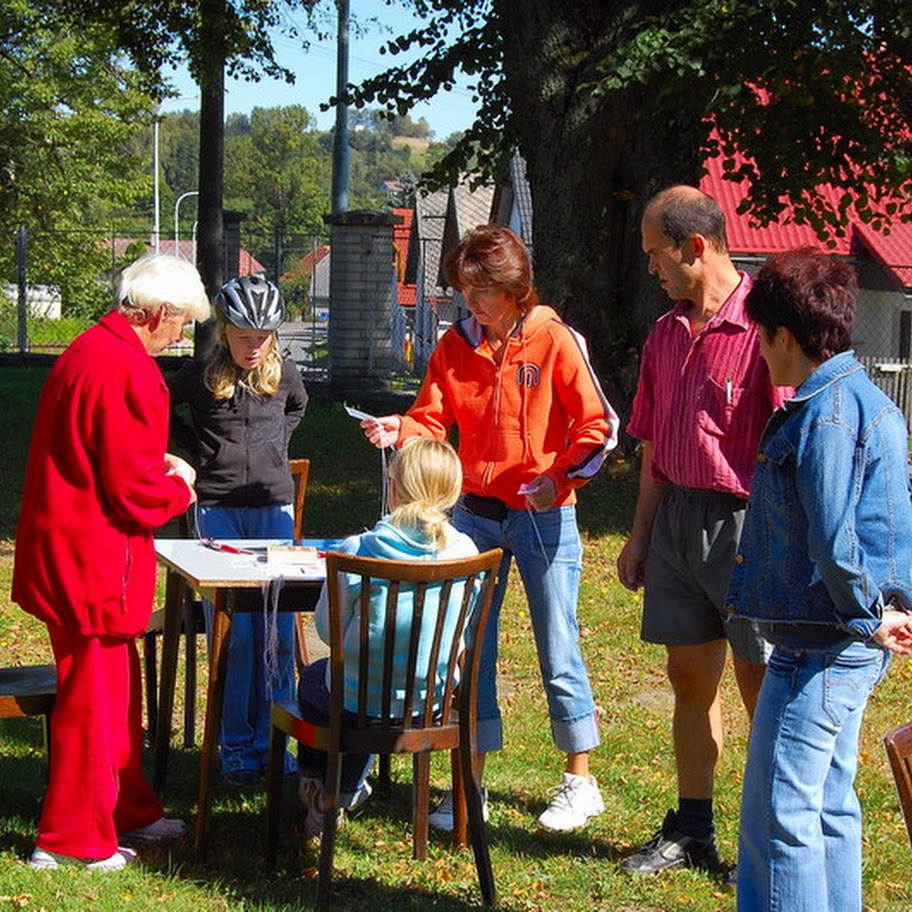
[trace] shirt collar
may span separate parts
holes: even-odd
[[[742,330],[749,330],[752,325],[745,308],[745,301],[752,285],[752,279],[746,272],[738,270],[741,280],[738,285],[707,324],[707,328],[715,328],[724,323],[732,324]],[[692,302],[685,300],[681,300],[676,303],[673,313],[676,318],[688,319],[689,324],[688,312],[692,306]]]
[[[785,403],[786,408],[794,403],[796,407],[820,392],[831,384],[844,377],[863,369],[862,365],[854,358],[854,351],[850,349],[839,353],[821,363],[807,379],[796,390],[794,396]]]

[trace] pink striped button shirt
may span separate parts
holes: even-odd
[[[748,319],[743,302],[752,284],[749,275],[742,273],[742,281],[719,311],[694,338],[691,334],[687,313],[691,302],[683,301],[656,321],[643,349],[638,386],[627,430],[632,436],[653,442],[653,478],[684,487],[717,491],[747,498],[762,432],[771,413],[791,391],[773,387],[759,347],[758,330]]]

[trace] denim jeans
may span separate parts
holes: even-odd
[[[502,722],[497,700],[496,664],[498,653],[499,616],[504,597],[511,558],[515,558],[525,588],[543,683],[546,691],[553,739],[559,750],[569,753],[584,752],[596,747],[600,741],[597,716],[587,671],[580,647],[577,620],[577,604],[582,553],[574,506],[564,506],[541,512],[509,509],[505,519],[499,521],[477,516],[458,506],[454,513],[453,526],[471,537],[480,551],[502,546],[505,552],[492,602],[491,612],[483,644],[479,684],[478,719],[478,746],[481,753],[500,749],[503,744]]]
[[[859,732],[868,697],[884,675],[890,654],[880,647],[859,641],[831,649],[809,650],[776,647],[768,665],[753,722],[744,782],[739,835],[737,902],[738,912],[859,912],[862,908],[861,873],[861,809],[853,786],[857,769]]]
[[[277,656],[278,680],[270,688],[264,658],[266,639],[266,612],[260,613],[238,613],[233,616],[228,647],[228,658],[219,746],[221,767],[224,773],[240,771],[265,772],[268,760],[271,701],[292,700],[295,696],[295,631],[293,614],[287,612],[277,613]],[[261,538],[292,539],[294,534],[292,505],[275,505],[257,508],[210,506],[199,506],[198,523],[200,536],[216,538],[254,539]],[[214,605],[205,600],[203,606],[207,630],[211,635]],[[285,761],[286,772],[294,772],[297,764],[289,754]]]
[[[311,663],[302,670],[298,691],[298,699],[301,715],[304,720],[321,726],[328,725],[331,695],[326,683],[328,659],[322,658]],[[342,757],[340,779],[340,795],[351,796],[357,792],[367,777],[373,762],[373,754],[344,753]],[[298,750],[298,764],[301,775],[310,778],[317,778],[325,782],[327,767],[327,752],[299,743]],[[357,714],[345,711],[345,720],[356,724]]]

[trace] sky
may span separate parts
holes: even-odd
[[[250,112],[253,107],[269,107],[301,104],[316,118],[318,130],[330,130],[334,121],[334,111],[320,112],[320,105],[335,93],[336,67],[335,22],[330,22],[325,30],[333,34],[327,41],[311,40],[311,47],[305,51],[292,39],[278,34],[274,39],[277,61],[295,74],[296,80],[294,86],[266,77],[258,84],[226,79],[226,114]],[[356,84],[394,65],[412,61],[418,54],[382,55],[380,49],[390,38],[405,33],[421,23],[410,11],[398,5],[388,6],[380,0],[350,0],[351,17],[367,24],[367,34],[361,35],[352,27],[349,42],[349,82]],[[430,102],[415,107],[409,114],[414,121],[425,118],[436,139],[443,140],[453,133],[467,128],[473,122],[476,107],[464,82],[449,93],[441,93]],[[198,108],[198,89],[186,70],[179,70],[171,76],[180,97],[165,101],[161,108],[164,113]]]

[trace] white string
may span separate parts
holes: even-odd
[[[261,586],[263,602],[264,633],[263,652],[264,679],[267,695],[271,696],[277,692],[281,683],[281,670],[278,659],[279,645],[278,614],[279,598],[284,585],[284,579],[280,578],[264,581]]]
[[[526,508],[536,536],[542,555],[546,562],[548,561],[548,557],[535,517],[535,512],[532,508],[527,506]]]
[[[389,485],[388,463],[387,448],[380,448],[381,462],[381,518],[385,516],[390,512],[389,493]],[[388,449],[395,449],[391,447]]]

